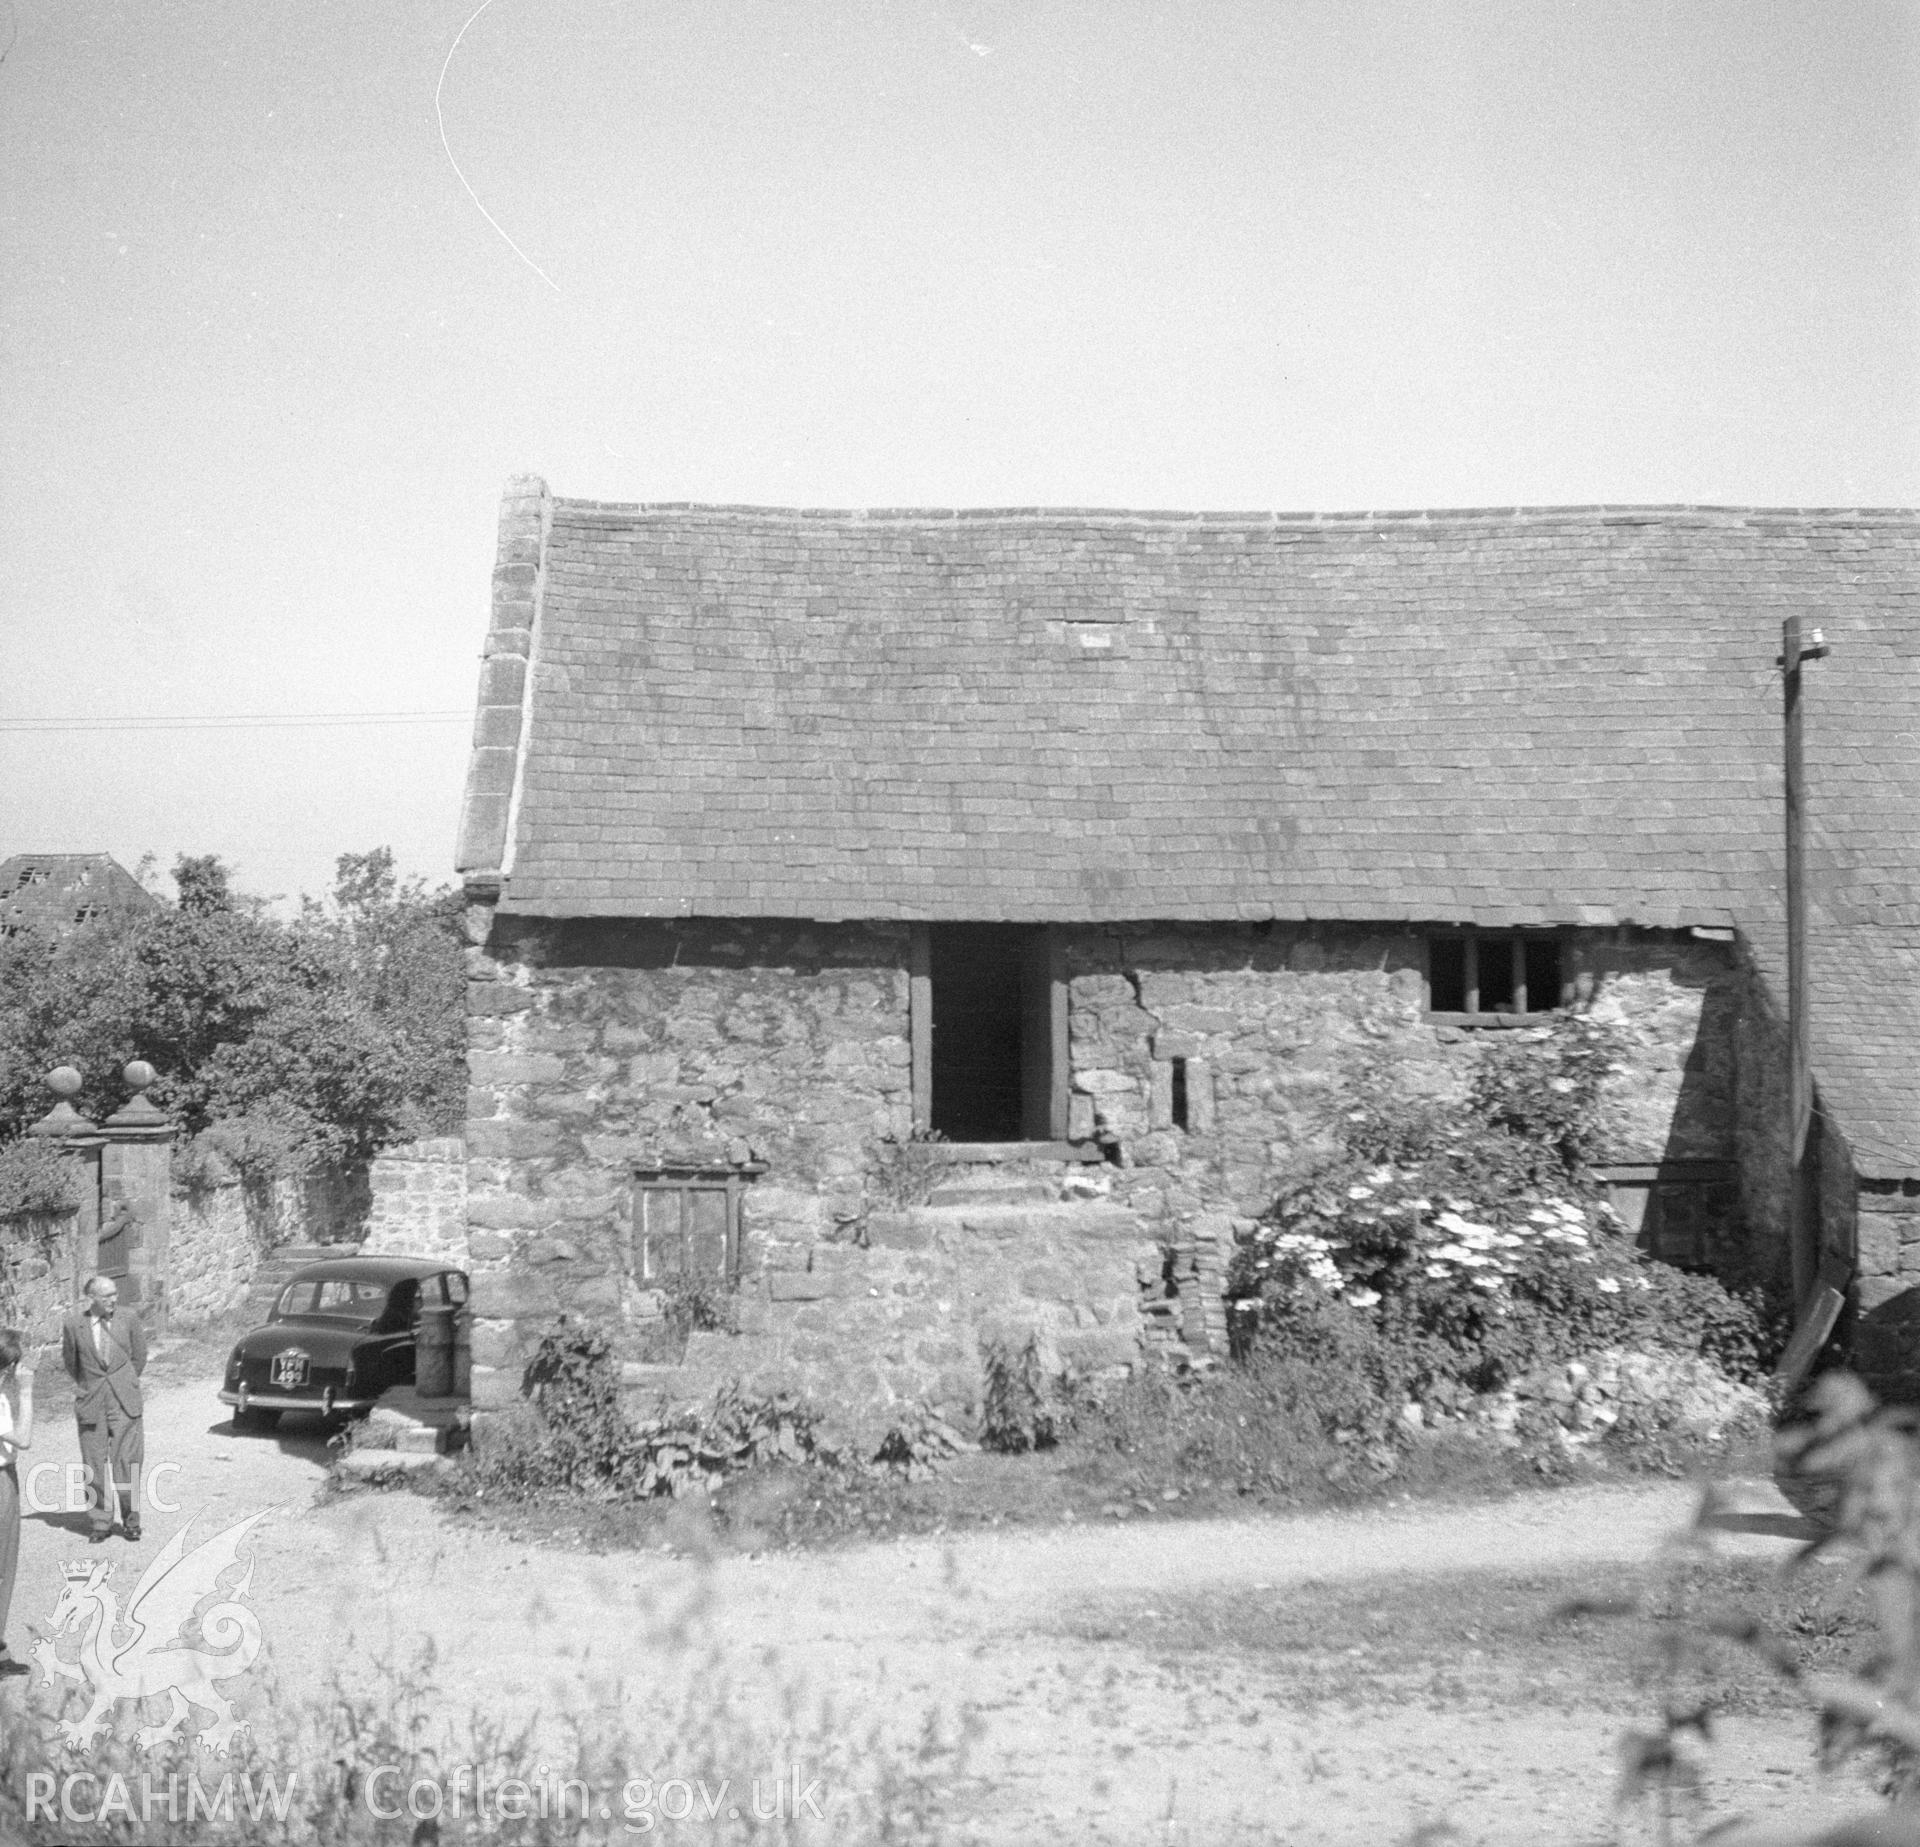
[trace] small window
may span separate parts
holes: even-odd
[[[657,1287],[671,1275],[706,1276],[731,1282],[738,1279],[740,1264],[740,1201],[747,1169],[688,1170],[649,1169],[637,1175],[634,1201],[632,1271],[636,1280],[646,1287]]]
[[[1177,1056],[1171,1059],[1171,1110],[1172,1126],[1183,1131],[1190,1129],[1189,1077],[1187,1058]]]
[[[1501,1024],[1554,1011],[1565,1001],[1562,944],[1557,937],[1475,931],[1431,938],[1428,943],[1429,1015],[1454,1024]]]

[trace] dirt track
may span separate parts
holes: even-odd
[[[1174,1521],[991,1533],[822,1554],[696,1559],[539,1551],[446,1517],[430,1502],[401,1493],[313,1506],[326,1458],[313,1431],[240,1438],[204,1384],[150,1393],[149,1463],[178,1462],[178,1514],[151,1513],[143,1545],[107,1549],[143,1561],[191,1514],[196,1538],[270,1507],[256,1540],[253,1595],[280,1692],[250,1701],[262,1730],[340,1683],[370,1692],[369,1654],[397,1658],[428,1637],[437,1651],[435,1712],[535,1723],[552,1743],[565,1716],[622,1709],[660,1776],[714,1769],[745,1781],[766,1766],[695,1754],[723,1734],[743,1753],[825,1754],[829,1771],[857,1780],[886,1752],[907,1758],[931,1711],[974,1734],[966,1766],[931,1760],[928,1798],[955,1841],[1391,1843],[1425,1820],[1449,1819],[1469,1842],[1606,1841],[1620,1712],[1459,1709],[1406,1700],[1378,1710],[1301,1709],[1259,1659],[1164,1660],[1123,1634],[1091,1640],[1065,1632],[1084,1600],[1213,1585],[1237,1595],[1310,1596],[1313,1581],[1643,1559],[1693,1512],[1694,1492],[1679,1485],[1569,1491],[1501,1504],[1226,1522]],[[1859,1802],[1858,1787],[1823,1792],[1811,1777],[1809,1723],[1736,1723],[1714,1753],[1715,1812],[1830,1817]],[[10,1640],[52,1608],[61,1558],[87,1555],[78,1516],[29,1517]],[[1752,1484],[1730,1547],[1783,1556],[1798,1525],[1768,1486]],[[35,1455],[64,1463],[76,1454],[70,1422],[50,1416]],[[737,1712],[729,1730],[690,1713],[726,1692]],[[716,1838],[693,1823],[665,1838]]]

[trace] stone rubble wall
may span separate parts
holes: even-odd
[[[363,1253],[432,1256],[464,1267],[468,1260],[466,1144],[463,1137],[428,1138],[384,1150],[372,1163],[369,1171],[370,1205],[360,1246]]]
[[[1400,1081],[1439,1097],[1462,1095],[1489,1031],[1426,1022],[1421,940],[1411,932],[1253,926],[1151,932],[1084,931],[1067,936],[1072,1084],[1070,1135],[1112,1143],[1122,1170],[1118,1197],[1179,1244],[1204,1215],[1249,1220],[1269,1208],[1281,1184],[1328,1142],[1329,1113],[1343,1077],[1372,1057],[1392,1060]],[[1623,1030],[1626,1069],[1605,1088],[1610,1161],[1651,1163],[1678,1158],[1734,1160],[1739,1105],[1732,1037],[1742,989],[1730,945],[1671,936],[1594,932],[1571,939],[1572,979],[1588,1010]],[[1189,1128],[1168,1121],[1171,1060],[1186,1060]]]
[[[1058,1350],[1225,1349],[1224,1283],[1233,1245],[1324,1140],[1339,1081],[1367,1056],[1389,1056],[1416,1087],[1458,1095],[1488,1033],[1423,1020],[1423,941],[1412,929],[1249,925],[1063,929],[1057,933],[1069,986],[1070,1138],[1105,1145],[1105,1203],[953,1218],[890,1196],[881,1145],[912,1130],[908,996],[912,933],[905,924],[563,922],[503,917],[480,905],[470,915],[470,1094],[466,1154],[468,1258],[475,1280],[476,1394],[510,1390],[541,1331],[564,1311],[598,1321],[634,1360],[662,1358],[663,1296],[634,1277],[635,1164],[748,1170],[738,1332],[692,1335],[682,1377],[784,1381],[858,1411],[915,1398],[960,1411],[978,1398],[981,1342],[1022,1326]],[[1620,1160],[1735,1159],[1740,1135],[1742,976],[1731,945],[1670,934],[1590,931],[1567,939],[1580,999],[1623,1029],[1627,1067],[1608,1091]],[[1186,1127],[1175,1122],[1172,1060],[1185,1060]]]
[[[1783,1009],[1748,958],[1741,957],[1739,1004],[1732,1033],[1737,1099],[1735,1134],[1742,1213],[1753,1278],[1784,1291],[1789,1286],[1791,1262],[1787,1239],[1792,1169],[1788,1083],[1789,1037]],[[1868,1200],[1857,1200],[1852,1152],[1838,1124],[1823,1116],[1817,1120],[1813,1151],[1819,1172],[1816,1196],[1821,1270],[1828,1274],[1856,1273],[1854,1313],[1877,1320],[1888,1298],[1920,1280],[1920,1249],[1904,1284],[1895,1283],[1904,1270],[1895,1256],[1896,1244],[1867,1232]],[[1864,1371],[1875,1372],[1881,1361],[1854,1355]],[[1869,1339],[1865,1353],[1877,1352]]]
[[[1859,1271],[1854,1294],[1850,1357],[1864,1378],[1882,1397],[1905,1403],[1920,1403],[1920,1175],[1901,1179],[1860,1180],[1856,1194]]]
[[[905,925],[547,923],[501,918],[469,964],[468,1252],[474,1284],[476,1397],[493,1369],[516,1381],[539,1331],[563,1310],[594,1319],[634,1349],[660,1321],[661,1297],[635,1278],[634,1164],[766,1168],[750,1189],[744,1252],[750,1275],[804,1274],[844,1243],[865,1212],[875,1143],[911,1132],[911,1056],[906,1038],[909,936]]]
[[[1733,1039],[1739,1106],[1734,1130],[1743,1214],[1754,1249],[1777,1253],[1777,1282],[1788,1281],[1787,1208],[1790,1175],[1788,1073],[1789,1044],[1784,1015],[1751,962],[1742,959],[1741,1002],[1736,1014]]]
[[[926,1404],[956,1423],[972,1424],[979,1416],[988,1347],[1017,1352],[1034,1340],[1046,1370],[1085,1379],[1126,1369],[1142,1347],[1141,1286],[1161,1270],[1160,1250],[1136,1215],[1108,1204],[1084,1203],[1010,1207],[920,1208],[876,1214],[864,1221],[865,1246],[829,1243],[782,1248],[741,1284],[737,1333],[692,1333],[671,1390],[678,1397],[701,1397],[732,1379],[755,1391],[794,1390],[833,1411],[836,1429],[869,1450],[906,1408]]]
[[[209,1177],[203,1173],[191,1188],[175,1181],[171,1199],[167,1296],[170,1322],[176,1327],[218,1323],[243,1309],[256,1269],[269,1253],[281,1245],[353,1244],[365,1216],[366,1183],[363,1171],[321,1168],[308,1175],[278,1179],[270,1184],[248,1183],[232,1172]]]
[[[30,1213],[0,1220],[0,1324],[23,1330],[30,1343],[57,1340],[60,1323],[77,1298],[81,1280],[76,1256],[78,1213],[72,1210],[58,1213]]]
[[[169,1253],[169,1302],[175,1323],[215,1323],[242,1308],[260,1259],[271,1246],[270,1208],[277,1204],[265,1190],[234,1183],[174,1196]]]

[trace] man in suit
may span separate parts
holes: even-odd
[[[139,1475],[144,1458],[141,1377],[147,1357],[145,1332],[135,1312],[118,1307],[118,1289],[113,1279],[95,1275],[86,1286],[87,1307],[67,1319],[62,1330],[62,1360],[76,1387],[75,1405],[81,1451],[89,1486],[90,1541],[103,1544],[112,1532],[116,1500],[126,1539],[140,1540]]]

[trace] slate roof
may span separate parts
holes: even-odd
[[[0,936],[31,928],[48,934],[65,934],[96,917],[113,916],[154,906],[158,901],[108,854],[22,854],[0,861]]]
[[[1857,1171],[1872,1178],[1920,1177],[1920,1074],[1914,1050],[1920,1043],[1920,927],[1842,921],[1824,904],[1810,910],[1808,932],[1811,1062],[1821,1103],[1849,1142]],[[1775,1005],[1784,1018],[1787,983],[1784,918],[1758,910],[1741,928]]]
[[[1835,652],[1806,675],[1812,869],[1832,924],[1877,973],[1854,985],[1862,1034],[1920,1027],[1881,1003],[1920,966],[1920,518],[1912,511],[1598,507],[1336,515],[1023,510],[833,512],[568,501],[531,479],[509,485],[459,864],[470,875],[503,874],[502,909],[529,914],[1021,920],[1348,919],[1517,924],[1747,925],[1780,912],[1780,621],[1795,612],[1822,627]]]

